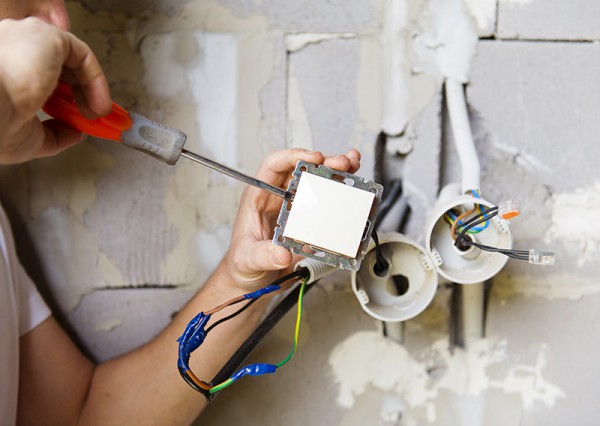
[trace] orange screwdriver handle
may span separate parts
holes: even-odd
[[[111,111],[108,115],[91,120],[86,118],[80,113],[73,96],[72,89],[67,83],[60,81],[55,91],[50,97],[42,108],[45,113],[54,118],[85,134],[95,137],[122,142],[122,132],[129,130],[132,126],[132,120],[130,117],[129,112],[117,104],[113,102]]]

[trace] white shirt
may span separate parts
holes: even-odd
[[[50,311],[21,265],[16,255],[15,245],[8,220],[3,209],[0,206],[0,422],[4,425],[15,425],[18,399],[19,369],[19,337],[27,333],[49,317]]]

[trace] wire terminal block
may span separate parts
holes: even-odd
[[[529,263],[539,265],[555,265],[555,256],[554,252],[550,251],[540,251],[532,249],[529,252]]]
[[[504,201],[498,204],[498,213],[501,218],[505,220],[509,220],[519,215],[520,214],[519,205],[519,201],[516,199],[509,199],[511,200]]]

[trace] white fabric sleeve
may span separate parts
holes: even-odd
[[[19,336],[22,336],[36,327],[50,316],[51,312],[26,272],[17,259],[14,263],[16,270],[18,292],[19,308]]]

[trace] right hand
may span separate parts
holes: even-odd
[[[75,98],[82,114],[86,117],[92,119],[109,113],[111,109],[111,99],[106,79],[96,58],[89,46],[70,33],[61,30],[36,18],[30,18],[17,21],[6,19],[0,21],[0,164],[10,164],[21,163],[32,159],[53,155],[82,140],[81,133],[56,120],[41,122],[35,115],[53,92],[59,79],[63,78],[72,85]]]

